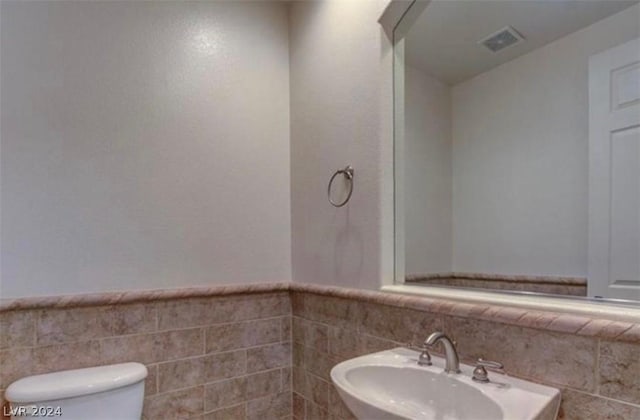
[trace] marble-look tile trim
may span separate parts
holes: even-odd
[[[291,352],[291,298],[287,291],[190,297],[156,301],[77,307],[24,309],[0,312],[0,407],[3,403],[3,394],[8,385],[19,378],[55,371],[134,361],[145,364],[150,372],[145,383],[143,420],[180,419],[285,419],[291,416],[291,385],[292,381]]]
[[[442,330],[456,340],[460,358],[464,363],[471,364],[480,357],[502,361],[509,375],[562,389],[562,402],[559,420],[593,419],[636,419],[640,413],[640,383],[636,380],[640,361],[637,356],[640,345],[607,340],[561,332],[551,332],[529,327],[506,325],[501,321],[489,321],[479,317],[459,317],[361,300],[305,291],[292,293],[293,418],[297,420],[356,420],[341,400],[329,378],[331,367],[343,360],[421,340],[431,331]],[[491,320],[497,313],[508,321],[513,313],[491,308],[485,317]],[[440,354],[441,349],[435,348],[434,353]]]
[[[565,285],[570,285],[587,286],[587,278],[583,277],[559,276],[518,275],[512,274],[470,273],[472,272],[446,272],[444,273],[412,274],[405,275],[407,281],[416,281],[422,279],[444,279],[448,278],[461,279],[489,280],[498,281],[524,283],[545,283]]]
[[[285,291],[289,291],[289,283],[268,283],[189,288],[110,292],[85,294],[20,298],[10,299],[0,299],[0,312],[25,309],[62,308],[89,306],[110,305],[128,303],[178,299],[200,297],[222,296],[240,294],[252,294]]]
[[[421,296],[412,296],[331,286],[297,283],[266,283],[243,285],[159,290],[44,297],[23,298],[0,301],[0,312],[16,310],[108,305],[138,302],[147,302],[191,298],[264,293],[289,291],[310,293],[344,298],[459,317],[480,319],[519,326],[617,341],[640,343],[640,323],[618,321],[568,314],[489,304],[464,302]]]
[[[289,286],[291,291],[302,292],[380,304],[385,305],[418,310],[424,312],[467,318],[472,318],[529,328],[606,339],[612,341],[621,341],[633,343],[640,343],[640,323],[617,321],[567,314],[496,305],[461,302],[421,296],[412,296],[373,291],[309,284],[293,283]]]
[[[529,292],[555,295],[574,296],[579,296],[583,297],[587,296],[587,285],[581,285],[550,282],[546,281],[536,282],[529,282],[506,280],[467,278],[441,277],[435,278],[427,278],[418,276],[405,279],[406,284],[422,286],[442,286],[462,288],[484,289],[494,291],[504,290],[508,291]]]

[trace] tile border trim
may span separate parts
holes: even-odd
[[[0,299],[0,312],[15,310],[40,309],[54,309],[76,307],[108,305],[143,302],[200,297],[222,296],[244,294],[254,294],[278,292],[289,292],[289,283],[281,282],[279,283],[266,283],[238,285],[168,289],[110,292],[70,295],[16,298],[12,299]]]
[[[529,328],[567,334],[571,334],[614,341],[621,341],[633,343],[640,343],[640,323],[621,321],[563,313],[514,307],[496,304],[461,302],[447,299],[405,295],[393,293],[364,290],[350,289],[339,287],[295,283],[290,286],[291,291],[369,302],[456,317],[476,319]]]
[[[241,285],[115,292],[9,299],[0,299],[0,312],[16,310],[59,308],[121,304],[139,302],[147,302],[174,299],[282,292],[299,292],[374,303],[457,317],[470,318],[548,331],[603,339],[607,340],[640,343],[640,323],[610,320],[602,318],[539,310],[535,310],[495,304],[460,302],[449,299],[404,295],[394,293],[310,284],[281,282]]]

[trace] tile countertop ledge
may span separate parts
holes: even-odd
[[[123,304],[127,303],[173,299],[281,292],[293,292],[308,293],[406,308],[451,316],[478,319],[537,329],[626,342],[640,343],[640,309],[605,306],[594,304],[571,302],[564,299],[547,299],[543,302],[535,301],[530,297],[466,291],[455,290],[455,297],[450,289],[443,288],[408,286],[385,286],[382,291],[351,289],[341,287],[299,283],[264,283],[256,284],[136,291],[111,292],[60,296],[30,297],[0,300],[0,312],[18,310]]]

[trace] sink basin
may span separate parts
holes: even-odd
[[[397,348],[351,359],[336,365],[331,371],[331,377],[342,399],[356,417],[363,420],[386,419],[489,420],[552,420],[556,418],[560,403],[560,390],[495,373],[490,373],[491,383],[478,383],[471,380],[473,367],[460,364],[461,374],[447,374],[443,372],[445,359],[433,356],[433,366],[418,366],[417,361],[419,353],[405,348]]]

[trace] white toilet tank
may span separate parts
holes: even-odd
[[[12,419],[41,419],[45,418],[65,420],[85,420],[89,419],[112,420],[141,420],[144,394],[144,380],[147,375],[147,368],[139,363],[124,363],[119,364],[56,372],[23,378],[12,383],[5,392],[5,398],[11,403],[10,414]]]

